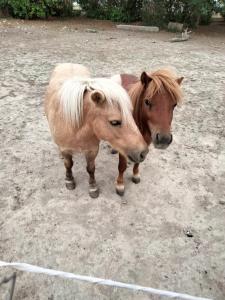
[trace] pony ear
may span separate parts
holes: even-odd
[[[181,78],[177,78],[176,80],[179,85],[181,85],[182,81],[183,81],[184,77],[179,77]]]
[[[91,97],[92,101],[96,103],[96,104],[100,104],[104,102],[106,99],[105,100],[105,96],[101,91],[95,90],[91,92]]]
[[[143,72],[142,73],[140,79],[142,83],[146,88],[148,84],[151,80],[152,80],[145,71]]]

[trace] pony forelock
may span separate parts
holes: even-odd
[[[121,86],[121,85],[110,79],[104,78],[92,78],[74,77],[67,80],[63,83],[59,93],[60,104],[62,109],[65,120],[69,122],[73,125],[78,127],[81,125],[83,118],[83,108],[84,92],[87,90],[98,90],[104,93],[106,100],[107,104],[111,106],[116,106],[120,109],[122,116],[123,120],[126,122],[131,114],[132,107],[130,99],[127,93]]]
[[[169,68],[164,68],[166,69],[162,69],[154,71],[150,73],[148,73],[148,75],[152,80],[148,87],[148,92],[150,95],[150,97],[153,97],[157,92],[161,92],[163,87],[169,94],[170,94],[174,101],[174,102],[179,103],[181,102],[183,96],[182,91],[179,84],[178,85],[177,78],[178,78],[174,70],[173,70]]]

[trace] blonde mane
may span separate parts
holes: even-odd
[[[66,80],[63,84],[59,92],[60,103],[64,116],[65,120],[70,122],[73,125],[78,127],[82,124],[83,116],[83,108],[84,92],[87,91],[97,90],[102,92],[105,96],[108,105],[112,106],[116,106],[121,110],[123,120],[127,121],[129,116],[131,116],[132,105],[129,97],[126,91],[122,87],[121,85],[110,79],[104,78],[90,78],[78,77],[74,77]]]

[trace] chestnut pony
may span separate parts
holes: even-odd
[[[81,65],[71,64],[60,64],[54,70],[51,76],[45,99],[45,110],[52,136],[60,151],[64,159],[64,163],[66,170],[66,187],[69,189],[75,189],[75,182],[72,171],[73,161],[72,155],[78,151],[84,152],[87,164],[87,171],[89,174],[89,193],[92,198],[99,196],[99,189],[96,183],[95,176],[95,159],[98,153],[100,140],[104,140],[110,143],[114,148],[120,152],[123,157],[128,157],[136,163],[143,161],[148,151],[148,147],[141,134],[132,116],[132,106],[127,92],[117,83],[111,79],[99,78],[90,78],[89,72],[87,68]]]
[[[152,144],[159,149],[165,149],[170,145],[172,141],[171,124],[173,116],[174,107],[181,101],[182,96],[182,92],[180,87],[183,77],[179,78],[171,71],[166,69],[161,69],[151,73],[142,72],[140,79],[133,75],[127,74],[123,74],[112,76],[111,78],[122,85],[128,92],[130,96],[134,110],[133,111],[134,119],[145,140],[148,145]],[[122,196],[125,189],[124,184],[123,175],[127,167],[127,159],[121,154],[119,154],[119,163],[118,168],[119,172],[116,189],[117,193]],[[135,184],[140,182],[139,167],[139,162],[135,162],[133,169],[133,175],[132,180]]]

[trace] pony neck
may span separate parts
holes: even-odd
[[[130,86],[130,88],[128,92],[132,102],[133,108],[133,116],[136,123],[138,127],[142,134],[146,131],[145,128],[146,127],[142,116],[142,109],[144,92],[144,88],[140,80],[138,80],[138,81]]]

